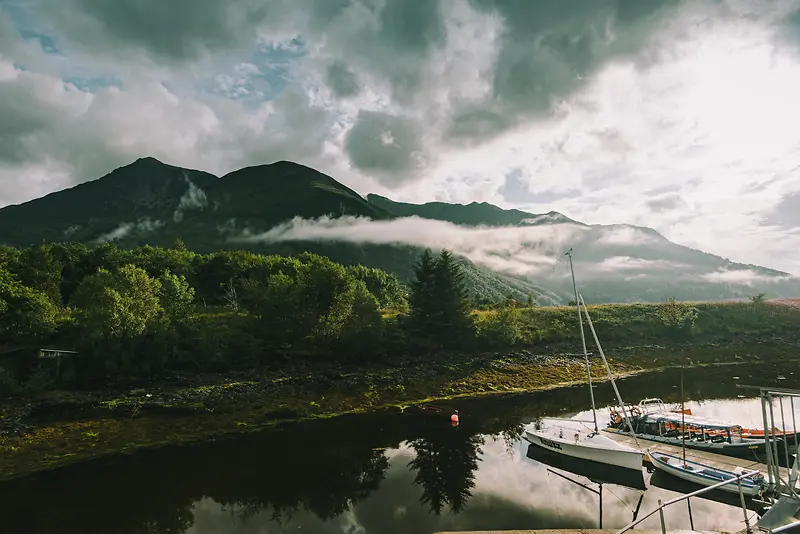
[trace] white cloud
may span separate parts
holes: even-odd
[[[709,281],[714,282],[742,285],[751,285],[755,283],[760,284],[788,280],[792,278],[787,276],[768,276],[750,269],[743,269],[741,270],[719,270],[702,275],[703,278]]]
[[[201,210],[208,207],[208,199],[205,192],[191,181],[186,173],[183,174],[188,187],[186,191],[180,199],[178,206],[173,215],[173,221],[178,222],[183,221],[184,213],[189,210]]]
[[[624,271],[631,270],[644,270],[652,272],[659,270],[672,270],[687,269],[691,266],[677,262],[662,260],[650,260],[625,256],[614,256],[605,259],[593,265],[593,269],[599,271],[614,272],[618,272],[622,271],[622,275],[625,275]]]
[[[403,218],[386,221],[374,221],[365,218],[345,217],[334,219],[323,217],[316,220],[298,218],[261,233],[233,237],[231,241],[272,243],[286,241],[337,241],[378,244],[403,244],[438,249],[446,248],[477,263],[497,270],[522,274],[531,274],[552,268],[556,261],[569,247],[570,242],[582,236],[587,231],[583,226],[568,224],[496,228],[468,228],[446,222],[414,217]]]
[[[143,218],[135,222],[126,222],[121,224],[117,227],[110,231],[97,237],[95,241],[98,243],[107,242],[112,242],[120,240],[134,233],[140,234],[153,232],[164,226],[163,221],[153,220],[147,218]],[[71,230],[72,226],[66,230]]]

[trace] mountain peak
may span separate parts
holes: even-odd
[[[134,165],[155,165],[166,166],[167,164],[161,161],[154,157],[150,156],[147,156],[138,158],[132,163],[127,166]]]

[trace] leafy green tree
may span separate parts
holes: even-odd
[[[132,339],[142,335],[148,327],[154,323],[163,312],[160,296],[161,290],[161,281],[152,278],[141,268],[128,263],[115,272],[101,268],[94,274],[86,277],[76,291],[72,302],[78,309],[83,323],[87,328],[87,332],[91,338],[123,339]]]
[[[58,309],[45,293],[23,285],[6,270],[0,267],[0,342],[11,343],[21,343],[28,342],[49,336],[55,330]]]
[[[407,291],[400,282],[395,275],[386,272],[379,269],[369,268],[362,265],[355,265],[347,268],[348,272],[355,278],[363,282],[371,294],[375,296],[381,308],[390,309],[404,310],[408,308],[407,295]]]
[[[160,303],[164,311],[164,315],[169,322],[173,324],[183,324],[188,321],[194,309],[194,300],[195,290],[189,284],[183,275],[178,276],[167,270],[158,279],[160,283],[159,293]]]
[[[521,312],[518,308],[511,306],[500,307],[496,312],[480,316],[477,322],[477,333],[478,337],[486,345],[492,347],[505,347],[512,346],[523,338]]]
[[[17,276],[24,285],[45,293],[53,303],[58,304],[62,302],[61,290],[62,264],[53,256],[51,244],[39,244],[22,250],[18,261]]]
[[[658,306],[657,314],[663,325],[672,330],[679,331],[685,330],[690,331],[694,326],[699,313],[697,308],[689,304],[676,301],[674,297],[670,297]]]
[[[360,354],[371,354],[376,351],[381,340],[383,322],[380,314],[378,302],[373,293],[368,290],[366,285],[361,280],[355,280],[351,287],[348,297],[351,301],[351,308],[341,334],[341,341],[344,346]]]

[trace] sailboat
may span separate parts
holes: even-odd
[[[556,454],[595,462],[625,469],[637,470],[641,473],[643,462],[643,454],[641,450],[619,442],[599,433],[591,375],[581,310],[583,308],[589,326],[620,405],[624,407],[622,400],[601,347],[582,296],[578,293],[570,249],[565,255],[569,257],[570,267],[576,302],[576,306],[593,415],[593,430],[580,422],[572,420],[544,419],[525,431],[525,439],[532,444]]]
[[[681,368],[681,411],[682,419],[680,428],[682,447],[682,458],[669,454],[657,451],[651,451],[648,447],[647,452],[654,467],[658,470],[684,480],[706,487],[728,480],[732,481],[738,476],[742,474],[741,468],[737,468],[737,473],[717,468],[695,461],[687,461],[686,456],[685,410],[683,410],[684,397],[683,390],[683,372]],[[751,476],[741,479],[741,490],[743,494],[751,497],[762,494],[768,487],[762,473],[754,471]],[[721,486],[720,490],[732,493],[739,493],[739,483],[732,483]]]

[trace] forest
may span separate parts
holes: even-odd
[[[44,244],[23,248],[0,247],[0,353],[48,346],[78,352],[79,381],[89,382],[115,376],[152,376],[167,371],[220,371],[290,363],[298,359],[358,363],[384,359],[412,350],[466,349],[479,337],[487,344],[513,344],[520,335],[506,331],[514,320],[511,311],[491,320],[474,317],[460,266],[448,251],[422,253],[415,267],[415,280],[407,288],[392,274],[359,265],[346,267],[309,252],[290,257],[234,251],[197,255],[178,242],[170,249],[147,246],[126,250],[107,243],[97,246],[63,243]],[[6,375],[0,380],[12,389],[13,379]],[[516,301],[509,299],[509,310],[516,309]]]
[[[81,388],[146,380],[178,373],[227,373],[242,370],[331,366],[358,368],[402,366],[404,362],[447,365],[447,356],[509,351],[522,346],[550,352],[578,352],[579,344],[574,307],[537,307],[531,296],[524,303],[509,297],[497,303],[478,298],[466,289],[462,267],[450,251],[424,251],[414,265],[414,277],[407,286],[390,273],[358,265],[345,267],[319,255],[304,253],[290,257],[229,250],[208,254],[194,253],[177,240],[170,248],[146,246],[127,250],[108,243],[92,246],[68,243],[45,243],[25,248],[0,247],[0,395],[32,393],[52,385],[53,372],[35,361],[36,350],[43,347],[75,351],[73,386]],[[609,347],[652,347],[659,341],[673,348],[689,344],[695,347],[758,338],[758,344],[796,336],[797,312],[765,304],[762,297],[743,304],[683,303],[670,298],[659,304],[612,305],[595,307],[595,323]],[[20,354],[31,365],[8,370],[9,355]]]

